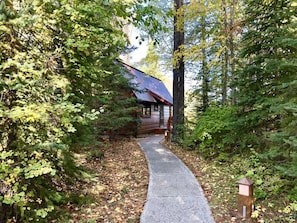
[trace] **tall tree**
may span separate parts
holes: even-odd
[[[231,75],[231,104],[234,105],[236,104],[236,87],[232,85],[235,81],[235,49],[235,36],[236,32],[235,17],[235,13],[237,2],[237,0],[232,0],[231,6],[230,9],[230,32],[229,36],[230,56]]]
[[[222,55],[222,104],[225,105],[226,105],[227,97],[227,91],[229,68],[229,60],[228,35],[228,23],[227,10],[226,1],[224,0],[222,0],[222,4],[223,20],[224,33],[226,34],[224,39],[225,39],[223,52],[225,52]]]
[[[232,104],[231,100],[235,102],[232,82],[235,77],[235,70],[237,62],[236,57],[238,53],[238,41],[240,34],[239,22],[240,18],[239,16],[241,8],[239,3],[235,0],[213,1],[202,0],[192,2],[187,6],[186,21],[187,28],[186,39],[186,54],[187,63],[189,59],[195,64],[199,64],[195,69],[201,72],[197,72],[197,78],[200,82],[197,83],[197,89],[199,89],[202,84],[202,72],[204,66],[203,66],[198,63],[203,63],[202,48],[205,53],[207,62],[206,65],[208,70],[209,96],[210,104]]]
[[[207,45],[207,39],[206,20],[205,16],[202,16],[201,21],[201,43],[202,47],[201,51],[202,59],[202,101],[202,112],[205,112],[209,106],[209,71],[207,61],[207,48],[206,43]]]
[[[240,118],[238,119],[239,129],[244,130],[239,133],[245,135],[248,143],[264,151],[268,152],[270,160],[274,161],[274,166],[282,167],[283,174],[297,177],[296,172],[296,131],[291,128],[296,124],[296,98],[292,93],[296,87],[297,50],[296,45],[297,34],[296,21],[297,7],[293,0],[266,1],[247,1],[246,11],[247,19],[247,32],[244,37],[242,54],[245,64],[239,76],[239,91]]]
[[[184,126],[184,73],[185,71],[184,64],[184,17],[183,0],[175,0],[174,3],[175,14],[174,15],[174,50],[173,55],[174,59],[173,76],[173,122],[172,141],[177,142],[183,139],[184,135],[183,130]]]

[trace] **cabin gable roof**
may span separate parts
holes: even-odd
[[[150,76],[139,70],[127,64],[123,63],[124,67],[125,68],[126,68],[125,76],[129,79],[131,84],[135,87],[136,91],[133,91],[137,99],[141,101],[154,102],[155,104],[158,100],[164,103],[169,105],[173,105],[173,98],[164,84],[160,79]]]

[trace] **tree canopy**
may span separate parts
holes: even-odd
[[[116,61],[127,45],[128,40],[123,31],[123,26],[128,23],[139,25],[144,24],[152,34],[158,25],[153,19],[143,19],[152,14],[141,0],[127,2],[99,0],[92,1],[74,0],[24,0],[20,1],[12,0],[2,0],[0,4],[0,139],[0,222],[10,221],[27,222],[45,221],[54,210],[55,204],[61,202],[61,197],[58,193],[63,186],[75,181],[79,174],[79,170],[72,161],[72,150],[96,141],[95,135],[103,131],[114,131],[132,119],[127,115],[133,108],[133,101],[126,97],[118,101],[121,91],[128,88],[128,83],[121,73]]]
[[[248,160],[251,169],[240,174],[254,178],[257,186],[256,199],[264,199],[282,192],[287,194],[287,202],[296,201],[296,160],[297,156],[296,143],[296,55],[297,23],[296,2],[292,0],[269,1],[257,0],[230,0],[212,1],[200,0],[198,1],[183,1],[182,12],[184,16],[184,29],[185,41],[180,47],[184,52],[172,56],[174,62],[180,57],[184,58],[186,78],[190,79],[192,89],[188,93],[192,98],[186,100],[185,106],[195,111],[190,114],[187,110],[185,119],[190,121],[183,125],[185,133],[183,142],[186,148],[198,151],[204,158],[233,163],[238,159]],[[173,49],[173,43],[168,47],[168,40],[158,46],[161,50],[160,59],[166,59],[162,50],[166,48]],[[268,184],[277,184],[275,190],[268,188]],[[278,184],[273,177],[282,180]],[[175,26],[169,24],[173,32]],[[262,183],[266,180],[266,186]]]
[[[122,74],[118,61],[119,55],[129,47],[129,40],[124,31],[125,26],[132,24],[142,30],[152,39],[147,56],[143,62],[151,74],[158,75],[159,68],[169,64],[174,73],[175,99],[179,104],[175,104],[175,121],[178,125],[178,140],[189,149],[194,149],[207,159],[231,163],[237,159],[245,159],[251,170],[241,174],[255,178],[257,199],[263,199],[286,191],[288,202],[296,202],[297,152],[297,134],[296,130],[297,116],[296,97],[297,83],[296,78],[297,56],[297,5],[295,0],[241,0],[158,1],[136,0],[123,1],[111,0],[0,0],[0,7],[0,222],[47,222],[54,216],[56,205],[63,202],[63,190],[81,176],[81,170],[73,163],[73,151],[89,145],[99,143],[98,136],[104,132],[112,136],[122,127],[135,119],[130,114],[136,110],[134,99],[124,92],[131,87]],[[192,98],[184,107],[184,72],[192,77]],[[196,107],[189,123],[184,121],[183,108]],[[281,179],[281,183],[273,187],[274,179]],[[270,184],[268,192],[263,189]]]

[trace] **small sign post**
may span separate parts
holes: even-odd
[[[238,209],[240,216],[241,214],[243,218],[250,218],[252,213],[253,205],[254,201],[253,190],[253,181],[246,178],[244,178],[239,181],[238,182],[239,186],[238,201]]]
[[[165,141],[168,142],[170,141],[170,131],[166,130],[164,134],[165,134]]]

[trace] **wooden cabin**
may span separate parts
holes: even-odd
[[[150,76],[139,70],[127,64],[122,63],[126,69],[125,75],[130,81],[130,82],[135,88],[132,93],[137,100],[139,105],[139,115],[140,123],[137,129],[137,134],[156,133],[162,133],[166,130],[168,125],[168,121],[172,115],[173,98],[164,84],[160,79]]]

